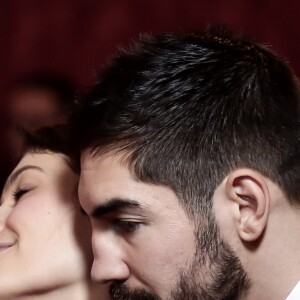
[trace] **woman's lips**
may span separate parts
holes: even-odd
[[[14,242],[0,242],[0,251],[3,251],[11,247],[16,243]]]

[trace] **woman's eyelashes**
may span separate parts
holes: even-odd
[[[13,192],[13,197],[15,201],[16,201],[20,200],[23,195],[30,191],[30,189],[29,188],[25,188],[17,187]]]

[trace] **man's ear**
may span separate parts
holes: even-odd
[[[259,173],[250,169],[238,169],[231,172],[227,178],[225,185],[226,193],[230,200],[235,202],[238,208],[237,213],[235,216],[235,224],[236,224],[238,233],[241,239],[246,242],[251,242],[260,238],[266,226],[269,215],[270,197],[267,183],[264,177]]]

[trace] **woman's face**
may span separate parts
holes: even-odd
[[[92,253],[90,247],[91,232],[88,219],[81,214],[77,198],[77,192],[78,176],[70,168],[62,155],[55,153],[29,153],[25,155],[9,177],[1,197],[0,214],[0,300],[7,296],[27,294],[69,286],[84,281],[89,275],[89,271],[92,260]]]

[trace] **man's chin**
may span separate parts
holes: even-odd
[[[110,290],[110,295],[113,300],[161,300],[161,298],[157,295],[144,289],[130,289],[126,284],[122,283],[115,282],[111,285]]]

